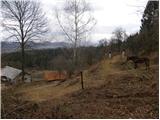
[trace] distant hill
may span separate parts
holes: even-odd
[[[65,47],[70,47],[70,44],[65,42],[47,42],[49,41],[45,42],[35,42],[32,41],[28,42],[28,43],[26,47],[27,50],[36,49],[46,49],[53,48],[51,49]],[[1,42],[1,52],[3,53],[7,53],[14,52],[20,50],[20,46],[18,42],[3,42],[5,41]]]

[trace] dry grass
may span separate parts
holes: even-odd
[[[149,79],[153,77],[152,72],[148,73],[150,72],[143,70],[145,68],[133,69],[134,68],[130,69],[131,68],[126,69],[126,68],[122,70],[122,68],[120,68],[125,66],[120,65],[122,62],[121,56],[116,56],[111,59],[113,60],[104,60],[97,64],[93,66],[88,70],[84,71],[84,84],[85,88],[89,88],[96,87],[102,85],[106,82],[111,82],[110,76],[114,75],[123,77],[128,75],[128,74],[136,76],[134,77],[139,77],[143,79]],[[17,94],[21,94],[24,96],[22,96],[25,100],[37,102],[45,101],[51,99],[57,98],[65,95],[66,94],[72,93],[81,89],[80,79],[78,77],[77,79],[62,81],[45,82],[36,82],[32,85],[22,85],[16,88],[16,92]]]
[[[80,86],[80,82],[78,81],[73,85],[69,85],[74,81],[72,80],[68,81],[59,81],[47,82],[43,82],[43,84],[38,85],[38,84],[34,86],[21,86],[16,89],[16,93],[18,94],[22,94],[23,99],[29,101],[39,102],[48,100],[57,98],[66,94],[74,92],[81,89]]]
[[[7,91],[3,92],[2,99],[4,103],[2,107],[3,107],[3,114],[10,111],[16,107],[14,106],[19,106],[27,101],[31,104],[26,106],[20,111],[14,110],[15,114],[11,114],[2,118],[158,118],[159,107],[157,107],[159,102],[158,99],[158,76],[159,72],[158,65],[152,65],[150,70],[146,71],[143,67],[136,69],[131,69],[133,65],[129,65],[130,67],[121,64],[123,61],[120,56],[116,56],[109,60],[105,60],[93,66],[89,69],[84,72],[84,84],[85,90],[81,90],[80,78],[77,78],[61,82],[35,82],[31,84],[26,84],[16,87],[12,90],[13,94],[7,96]],[[20,95],[17,100],[16,95]],[[32,112],[26,112],[26,110],[30,111]],[[16,100],[11,100],[14,98]]]

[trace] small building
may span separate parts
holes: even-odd
[[[34,82],[38,81],[36,82],[40,81],[43,81],[44,79],[44,71],[42,71],[32,70],[31,73],[32,77],[32,81]]]
[[[21,76],[22,70],[8,66],[5,66],[5,67],[1,69],[1,81],[4,82],[17,83],[17,80],[21,78]],[[29,74],[25,74],[25,82],[31,82],[31,76]]]
[[[52,71],[44,71],[44,80],[48,81],[59,80],[63,80],[67,79],[67,73],[66,72]]]
[[[2,82],[5,81],[3,82],[8,82],[15,83],[16,82],[15,79],[19,74],[20,76],[20,74],[22,71],[18,69],[8,66],[5,66],[5,67],[1,69],[1,78]]]

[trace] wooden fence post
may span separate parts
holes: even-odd
[[[83,78],[83,72],[82,71],[80,72],[81,76],[81,83],[82,89],[84,89]]]

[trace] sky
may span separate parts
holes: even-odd
[[[121,27],[125,30],[128,35],[133,34],[139,31],[140,28],[142,15],[148,0],[87,0],[87,2],[89,2],[92,9],[93,9],[92,13],[92,17],[93,15],[97,22],[97,23],[94,28],[90,36],[91,36],[90,39],[91,39],[93,43],[97,43],[100,39],[105,39],[103,38],[110,39],[112,35],[112,33],[117,27]],[[60,8],[64,4],[65,0],[42,0],[41,3],[42,3],[42,7],[50,23],[49,22],[50,29],[51,29],[53,33],[48,39],[55,41],[63,40],[63,35],[62,37],[59,33],[58,35],[56,34],[58,26],[54,16],[54,9],[55,7],[59,7]]]
[[[109,40],[111,38],[112,34],[112,33],[117,27],[121,27],[125,30],[128,35],[133,34],[139,31],[141,24],[141,20],[143,12],[148,1],[149,0],[86,0],[90,5],[92,9],[91,13],[94,18],[96,19],[97,23],[91,33],[88,39],[90,43],[98,43],[99,40],[107,38],[105,39]],[[49,28],[51,31],[49,35],[48,33],[46,40],[55,42],[60,41],[64,41],[64,37],[62,33],[55,17],[55,8],[61,8],[64,4],[66,0],[38,0],[41,4],[42,9],[45,13],[49,23]],[[2,39],[5,35],[1,33],[0,35]]]

